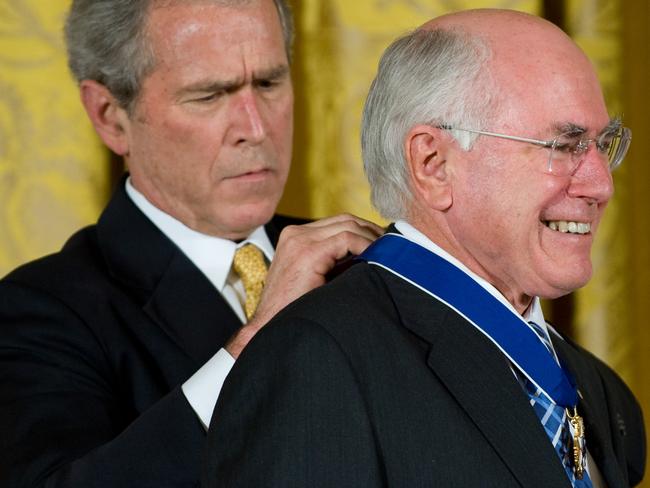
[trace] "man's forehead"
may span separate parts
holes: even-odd
[[[223,6],[231,7],[246,6],[260,0],[150,0],[149,5],[150,8],[158,8],[167,7],[180,4],[188,5],[189,4],[197,4]]]
[[[550,49],[533,58],[510,52],[508,56],[501,56],[496,52],[489,63],[490,74],[493,78],[499,112],[504,120],[510,120],[515,124],[522,124],[537,131],[547,131],[536,136],[556,135],[573,129],[590,133],[598,133],[606,128],[610,121],[599,80],[592,64],[578,47],[571,43],[564,45],[565,49]]]
[[[193,24],[208,23],[208,21],[216,21],[220,18],[227,18],[243,14],[246,9],[256,6],[268,0],[230,0],[226,1],[210,0],[192,0],[186,1],[172,0],[154,0],[149,7],[146,20],[146,31],[150,37],[154,30],[161,27],[182,32],[188,30],[186,26],[188,23]]]
[[[269,24],[277,22],[277,28],[281,31],[281,26],[275,5],[272,0],[195,0],[183,1],[155,0],[148,9],[144,32],[154,51],[161,46],[167,49],[175,44],[181,43],[184,39],[201,30],[223,33],[223,37],[227,37],[227,31],[234,26],[246,25],[246,21],[253,16],[251,13],[269,12],[273,15],[265,15],[265,21]]]
[[[166,8],[159,8],[152,10],[147,27],[147,37],[155,60],[164,62],[165,58],[170,59],[192,59],[193,64],[208,57],[209,53],[220,54],[225,58],[231,55],[231,49],[245,50],[244,41],[257,41],[257,46],[265,46],[265,56],[272,58],[277,50],[277,59],[270,59],[268,65],[277,65],[284,56],[284,40],[281,26],[272,0],[248,0],[244,2],[236,2],[232,9],[229,2],[201,1],[195,2],[174,2]],[[199,57],[197,52],[188,52],[189,49],[202,52]]]

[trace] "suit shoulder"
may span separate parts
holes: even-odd
[[[357,263],[331,281],[322,286],[311,291],[290,305],[286,310],[294,314],[304,314],[308,316],[325,317],[329,319],[341,316],[342,312],[356,313],[360,311],[365,314],[376,308],[389,305],[386,300],[390,295],[383,276],[379,273],[377,268],[366,263]]]
[[[310,329],[318,328],[332,337],[341,344],[352,344],[372,341],[382,336],[381,330],[385,333],[393,333],[399,320],[396,308],[382,276],[376,268],[365,263],[358,263],[329,283],[313,290],[289,305],[278,314],[262,331],[268,328],[278,329],[277,333],[293,334],[291,328],[302,327]]]
[[[0,280],[0,286],[4,288],[15,286],[37,290],[55,295],[77,294],[91,291],[87,285],[92,282],[95,286],[102,281],[99,277],[106,274],[100,249],[98,244],[95,226],[90,226],[80,230],[71,236],[60,251],[37,259],[22,265],[12,271]]]

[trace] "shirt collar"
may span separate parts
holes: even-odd
[[[259,226],[244,240],[238,243],[225,239],[203,234],[188,227],[178,220],[154,206],[133,186],[129,177],[126,181],[125,186],[127,194],[133,202],[152,222],[163,233],[190,259],[215,287],[218,291],[222,292],[229,274],[232,262],[236,249],[249,242],[254,244],[262,251],[269,262],[274,258],[274,249],[263,225]]]

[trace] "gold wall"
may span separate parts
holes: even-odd
[[[61,30],[63,16],[70,2],[61,0],[0,0],[0,276],[18,264],[56,250],[74,230],[95,220],[106,200],[108,192],[108,156],[99,143],[80,105],[76,88],[67,70]]]
[[[646,417],[646,440],[650,439],[649,433],[650,427],[650,326],[648,319],[648,311],[650,300],[650,187],[650,107],[648,91],[650,86],[650,3],[646,1],[621,1],[623,16],[622,43],[623,49],[621,55],[623,61],[621,91],[625,119],[634,132],[633,144],[630,150],[629,165],[621,191],[626,193],[621,232],[625,235],[625,248],[628,259],[622,272],[624,277],[620,279],[622,289],[621,298],[629,312],[626,317],[629,322],[616,342],[623,342],[629,345],[623,349],[629,351],[621,361],[627,363],[626,369],[631,370],[630,385],[641,401]],[[646,474],[646,478],[641,487],[650,488],[650,474]],[[617,323],[617,317],[612,316],[610,322],[614,328]]]
[[[575,338],[584,346],[613,367],[626,381],[640,400],[647,418],[650,408],[650,330],[647,323],[647,314],[650,292],[649,205],[646,198],[650,191],[650,145],[648,136],[650,129],[648,96],[647,91],[650,84],[650,3],[643,1],[603,0],[571,0],[566,3],[566,29],[593,60],[599,74],[610,112],[622,115],[624,122],[633,130],[633,140],[629,154],[623,165],[615,174],[615,195],[608,207],[593,250],[594,277],[586,287],[576,293]],[[649,475],[641,486],[650,487]]]

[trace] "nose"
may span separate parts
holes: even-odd
[[[233,120],[231,128],[231,136],[235,144],[245,144],[254,145],[259,144],[266,138],[267,132],[264,119],[260,110],[260,106],[255,94],[252,90],[245,89],[237,94],[235,106],[233,108]]]
[[[594,144],[590,144],[572,176],[568,192],[570,196],[578,198],[585,198],[597,203],[605,203],[610,199],[613,194],[614,188],[612,175],[609,169],[608,157],[597,150]]]

